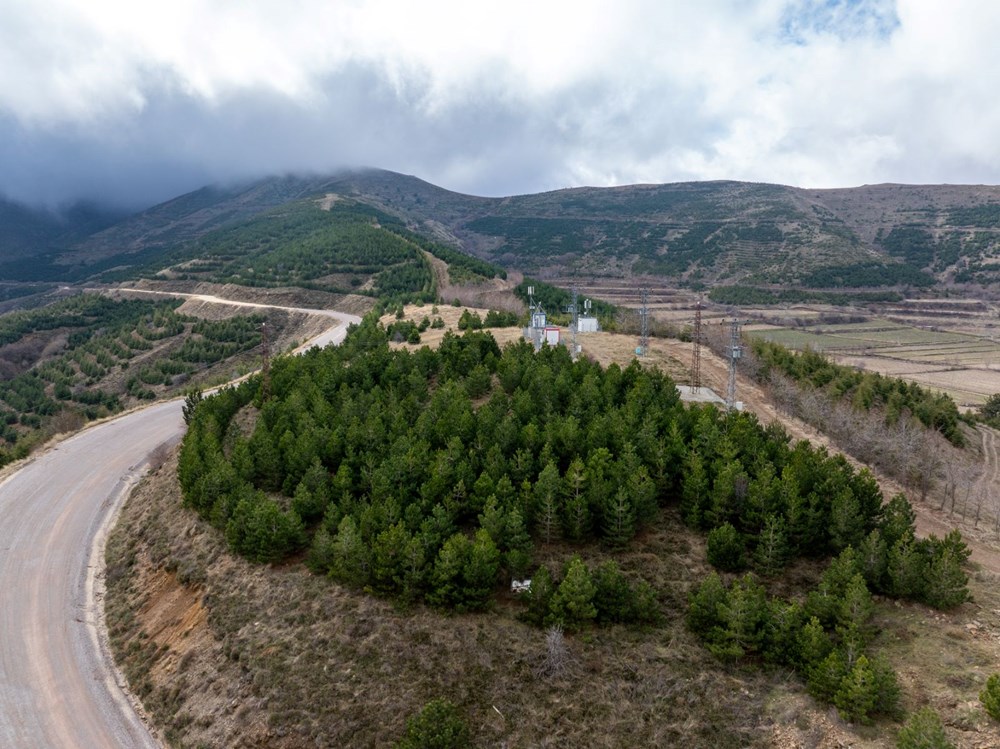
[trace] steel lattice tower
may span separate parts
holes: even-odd
[[[640,327],[639,356],[646,356],[649,344],[649,311],[648,307],[649,301],[649,289],[644,287],[641,292]]]
[[[731,411],[735,408],[736,398],[736,375],[737,363],[742,355],[742,348],[740,342],[740,329],[741,323],[737,318],[731,321],[729,353],[729,372],[726,401],[727,409]]]
[[[577,287],[574,285],[572,288],[572,303],[571,307],[572,319],[572,348],[571,357],[575,362],[578,350],[577,337],[579,322],[578,293]]]
[[[701,356],[702,314],[701,298],[696,303],[695,311],[694,326],[692,341],[693,345],[691,379],[691,387],[693,393],[699,393],[701,384],[701,366],[700,362]]]

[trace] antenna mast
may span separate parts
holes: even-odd
[[[646,356],[649,344],[649,311],[648,307],[649,303],[649,289],[644,287],[641,291],[641,300],[642,306],[640,310],[640,337],[639,346],[636,352],[641,356]]]
[[[261,403],[265,402],[269,399],[270,393],[270,356],[268,331],[266,322],[261,324],[262,352],[262,365],[261,370],[262,374],[261,395]]]
[[[694,327],[692,339],[693,347],[691,378],[691,388],[693,393],[700,393],[701,379],[701,346],[702,324],[702,307],[701,298],[699,297],[695,309]]]
[[[732,411],[735,407],[736,399],[736,374],[737,362],[742,356],[742,349],[740,337],[740,330],[741,322],[735,318],[731,321],[729,355],[729,372],[726,403],[728,411]]]

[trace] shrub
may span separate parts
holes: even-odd
[[[984,688],[979,694],[979,698],[987,713],[996,720],[1000,720],[1000,672],[989,677]]]
[[[954,749],[954,745],[948,741],[939,717],[932,708],[923,708],[912,715],[903,728],[899,732],[896,745],[898,749]]]
[[[726,571],[739,571],[743,565],[744,542],[738,531],[729,523],[725,523],[710,532],[707,537],[707,554],[709,562],[718,569]]]
[[[584,562],[576,555],[569,562],[565,576],[552,597],[550,604],[550,613],[545,622],[560,625],[568,630],[578,629],[585,624],[594,620],[597,615],[597,610],[593,603],[596,589],[589,571]]]
[[[396,744],[397,749],[462,749],[471,746],[470,732],[466,723],[456,706],[445,699],[434,699],[426,704],[419,713],[407,719],[405,736]]]

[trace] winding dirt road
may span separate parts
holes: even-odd
[[[92,749],[113,748],[142,749],[159,747],[119,683],[101,642],[101,610],[95,586],[100,584],[96,572],[103,560],[103,539],[115,513],[132,485],[145,471],[149,454],[158,446],[178,440],[184,431],[180,399],[136,411],[86,429],[39,455],[0,483],[0,746],[27,749]],[[325,310],[282,308],[332,318],[336,325],[307,345],[323,345],[342,341],[349,323],[360,321],[356,316]],[[206,301],[230,304],[226,299],[199,297]],[[260,307],[265,305],[235,302],[239,306]]]

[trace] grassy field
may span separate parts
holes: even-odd
[[[914,326],[883,319],[874,319],[866,322],[841,324],[818,324],[805,327],[748,326],[745,333],[798,350],[809,348],[825,353],[840,363],[903,378],[942,392],[954,398],[960,406],[971,408],[983,403],[992,393],[1000,392],[1000,344],[983,335]]]

